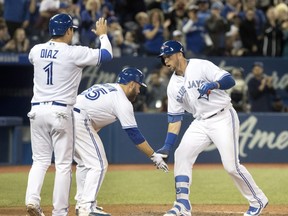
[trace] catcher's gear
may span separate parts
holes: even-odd
[[[164,161],[163,159],[167,156],[154,152],[151,157],[150,157],[153,162],[157,168],[157,169],[161,169],[165,172],[168,172],[169,170],[168,166]]]
[[[210,91],[214,89],[218,88],[218,86],[217,82],[212,82],[208,83],[203,83],[198,90],[198,91],[200,94],[200,96],[202,96],[206,94],[210,94]]]
[[[50,18],[49,23],[49,32],[50,36],[61,36],[65,34],[69,27],[70,29],[71,27],[77,29],[78,27],[74,25],[73,24],[73,20],[71,16],[69,14],[61,13],[62,14],[57,14]]]
[[[145,87],[147,87],[147,86],[143,81],[145,76],[144,76],[143,72],[136,68],[130,67],[126,67],[128,68],[124,68],[119,74],[118,78],[117,83],[123,84],[125,85],[132,81],[136,82]]]

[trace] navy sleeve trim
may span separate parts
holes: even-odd
[[[138,128],[126,128],[128,129],[124,129],[128,135],[131,140],[132,140],[135,145],[138,145],[144,142],[145,140],[144,136],[141,133]]]
[[[180,121],[184,120],[183,119],[183,114],[179,115],[172,115],[168,114],[168,123],[172,123]]]
[[[223,76],[220,80],[216,81],[218,82],[220,86],[219,89],[224,90],[228,89],[234,86],[235,85],[235,81],[232,76],[233,75],[229,74],[225,76]]]

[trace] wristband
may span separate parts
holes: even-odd
[[[176,134],[169,132],[168,132],[166,136],[166,137],[165,141],[164,146],[170,150],[174,145],[176,141],[177,137],[177,134]]]

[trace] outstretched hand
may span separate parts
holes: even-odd
[[[156,153],[161,154],[162,157],[165,162],[167,163],[169,157],[170,149],[169,149],[164,146],[163,147],[156,151]]]
[[[158,169],[160,169],[164,171],[164,172],[168,172],[169,170],[168,166],[163,159],[164,157],[165,159],[165,155],[164,155],[154,152],[151,157],[151,159],[157,168]]]
[[[96,20],[95,29],[92,29],[92,33],[93,32],[98,36],[102,35],[103,34],[107,34],[107,20],[102,17],[97,21]]]

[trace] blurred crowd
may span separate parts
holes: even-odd
[[[75,32],[72,44],[77,45],[84,45],[92,47],[99,47],[99,40],[90,30],[95,27],[95,22],[101,17],[106,17],[108,25],[108,36],[112,44],[114,57],[129,56],[157,56],[163,42],[172,39],[178,40],[184,45],[186,58],[197,57],[222,56],[255,56],[288,57],[288,11],[287,0],[141,0],[0,0],[0,52],[28,53],[31,47],[38,43],[46,42],[49,38],[48,29],[49,18],[58,13],[69,13],[73,18],[73,22],[80,28]],[[230,71],[236,80],[236,85],[228,91],[237,110],[245,112],[254,111],[266,111],[287,112],[287,108],[273,87],[273,79],[264,74],[264,66],[262,62],[257,62],[253,65],[249,78],[244,80],[243,72],[241,68]],[[166,67],[158,66],[148,77],[148,88],[143,90],[141,95],[134,104],[135,110],[147,112],[151,111],[161,112],[167,110],[166,88],[171,74]]]
[[[50,18],[57,13],[68,13],[73,16],[74,24],[80,27],[73,40],[74,45],[80,44],[95,47],[99,46],[99,42],[91,30],[99,17],[106,17],[109,27],[109,37],[112,42],[114,57],[127,56],[146,56],[157,55],[161,44],[168,39],[180,40],[186,49],[187,57],[220,56],[288,56],[288,11],[287,0],[155,0],[0,0],[0,48],[2,52],[28,52],[32,46],[38,43],[47,41],[49,38],[47,25]]]

